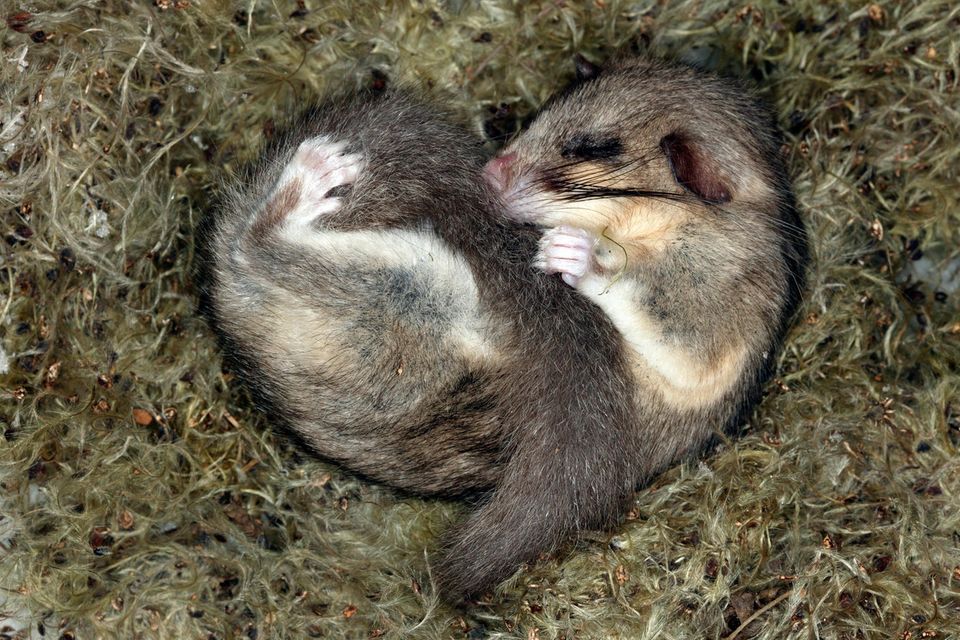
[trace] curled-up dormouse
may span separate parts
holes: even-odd
[[[800,294],[806,253],[804,235],[778,153],[777,134],[766,112],[740,89],[716,78],[664,63],[622,58],[601,71],[582,63],[578,82],[546,104],[531,126],[487,164],[478,141],[444,109],[404,91],[341,95],[312,108],[266,148],[260,161],[230,184],[202,230],[201,301],[230,362],[264,408],[317,454],[363,475],[415,493],[452,496],[483,495],[481,505],[442,540],[435,566],[439,587],[449,599],[486,589],[581,529],[611,526],[635,488],[677,458],[701,450],[715,432],[736,426],[756,403]]]

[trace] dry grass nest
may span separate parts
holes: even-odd
[[[573,1],[207,2],[197,0],[26,2],[0,2],[0,211],[2,218],[0,317],[0,637],[123,638],[876,638],[960,638],[960,99],[960,7],[952,0],[861,2]],[[194,227],[210,203],[219,172],[247,160],[284,111],[341,84],[412,82],[454,102],[480,135],[501,140],[571,74],[574,51],[598,60],[621,46],[692,59],[751,78],[774,105],[787,136],[786,151],[816,257],[806,300],[765,398],[740,440],[728,440],[704,460],[678,465],[637,495],[625,523],[614,532],[594,534],[509,580],[499,590],[460,610],[436,601],[425,554],[462,506],[399,495],[303,454],[278,437],[222,369],[214,339],[196,312],[192,281]]]

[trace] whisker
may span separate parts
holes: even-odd
[[[599,162],[577,158],[564,161],[542,170],[522,185],[514,194],[520,199],[535,196],[537,192],[546,189],[555,193],[557,199],[570,205],[592,199],[611,198],[639,198],[654,199],[689,210],[691,205],[704,203],[696,196],[684,191],[670,191],[612,186],[628,174],[653,162],[661,153],[659,147],[652,147],[625,160],[609,159]],[[807,235],[803,226],[793,223],[777,214],[771,214],[766,223],[774,228],[789,241],[805,241]],[[747,224],[736,216],[729,216],[726,223],[734,225],[743,231],[750,231]],[[766,205],[758,202],[756,206],[744,201],[745,206],[750,206],[756,211],[763,211]],[[721,211],[727,210],[723,206],[713,205]]]

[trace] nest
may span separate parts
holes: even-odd
[[[958,9],[948,0],[844,5],[807,0],[736,5],[712,0],[511,3],[502,1],[228,3],[178,0],[106,2],[4,4],[0,77],[0,212],[2,219],[0,358],[3,401],[0,405],[0,637],[125,638],[790,638],[950,637],[960,632],[960,211]],[[806,300],[765,398],[740,439],[726,441],[705,459],[678,465],[637,495],[622,527],[590,535],[555,557],[546,558],[466,608],[454,609],[436,601],[426,554],[463,506],[400,495],[300,453],[269,429],[272,416],[259,414],[222,369],[214,338],[195,312],[193,234],[222,174],[249,159],[283,113],[332,87],[403,82],[422,86],[453,103],[494,147],[572,74],[571,55],[578,51],[597,61],[623,46],[686,59],[751,78],[774,105],[787,136],[785,149],[816,257]]]

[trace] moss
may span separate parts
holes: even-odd
[[[237,3],[178,0],[108,2],[4,4],[0,77],[0,208],[5,242],[0,247],[2,381],[0,619],[64,637],[172,638],[361,637],[625,638],[950,637],[960,634],[960,479],[957,450],[960,445],[960,218],[957,13],[952,1],[922,0],[901,3],[729,2],[415,2]],[[303,455],[279,439],[222,370],[212,335],[194,313],[192,230],[210,200],[219,172],[247,159],[283,111],[341,83],[416,82],[454,101],[482,136],[506,136],[572,73],[569,56],[576,50],[598,60],[622,45],[695,60],[753,78],[778,108],[798,196],[812,235],[816,262],[808,297],[763,404],[740,440],[726,442],[705,460],[675,467],[638,495],[625,523],[614,532],[591,534],[556,559],[547,559],[467,609],[453,610],[434,600],[425,553],[461,507],[400,496]]]

